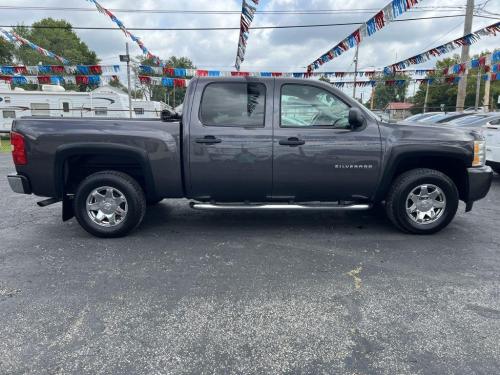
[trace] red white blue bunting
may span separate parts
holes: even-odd
[[[67,84],[90,85],[97,86],[103,83],[107,83],[118,78],[115,76],[104,77],[97,75],[79,75],[73,76],[51,75],[37,75],[33,76],[29,75],[17,75],[13,76],[5,75],[0,75],[0,81],[1,81],[15,85],[38,84],[63,85]]]
[[[318,68],[325,63],[342,54],[346,51],[360,44],[365,37],[370,36],[390,23],[396,18],[417,5],[418,0],[393,0],[389,3],[359,28],[349,35],[336,45],[313,62],[306,68],[309,73]]]
[[[460,76],[450,75],[452,76],[414,79],[403,79],[381,80],[357,81],[343,81],[329,82],[334,86],[338,88],[351,87],[355,85],[357,87],[374,87],[378,85],[393,86],[401,87],[410,82],[415,82],[419,84],[429,83],[430,84],[458,84],[461,78]]]
[[[53,74],[58,75],[65,74],[88,75],[115,75],[121,71],[120,66],[118,65],[78,65],[72,66],[68,65],[64,66],[58,65],[47,65],[25,66],[0,66],[0,73],[4,75],[15,75],[19,74],[24,75],[51,75]]]
[[[235,63],[235,67],[237,71],[240,71],[241,64],[242,64],[245,58],[246,47],[249,36],[249,29],[253,20],[256,11],[256,7],[253,6],[247,3],[246,0],[242,0],[242,9],[240,21],[240,31],[237,51]],[[255,5],[259,5],[259,0],[251,0]]]
[[[89,85],[96,86],[107,83],[118,78],[115,76],[111,76],[105,77],[97,75],[81,75],[71,76],[49,75],[28,76],[22,75],[11,76],[5,75],[0,75],[0,81],[6,82],[15,85],[38,84],[44,84],[61,85],[66,84]],[[340,88],[349,87],[355,85],[358,87],[373,87],[377,85],[394,86],[404,86],[406,82],[427,83],[431,84],[436,83],[456,84],[461,80],[461,76],[451,75],[449,76],[414,79],[410,78],[400,79],[376,80],[350,81],[338,81],[330,82],[333,86]],[[189,80],[177,78],[146,76],[139,76],[140,83],[144,85],[148,85],[183,88],[189,84]],[[496,80],[500,78],[500,73],[491,73],[489,76],[486,74],[482,76],[482,80]]]
[[[500,62],[500,50],[497,50],[492,53],[491,62],[493,63]]]
[[[5,39],[17,46],[28,46],[40,54],[54,59],[65,65],[70,63],[69,60],[43,48],[24,38],[19,35],[13,31],[8,31],[0,27],[0,35],[3,35]]]
[[[86,0],[94,4],[99,12],[106,15],[122,30],[125,35],[133,40],[141,49],[143,53],[148,59],[152,59],[156,65],[162,64],[160,58],[150,52],[149,50],[144,44],[141,39],[128,31],[124,25],[122,21],[121,21],[110,11],[102,6],[95,0]]]
[[[74,84],[79,85],[85,85],[98,86],[102,84],[106,84],[118,79],[117,75],[112,76],[92,75],[24,75],[20,74],[16,75],[6,75],[0,74],[0,82],[5,82],[14,85],[41,84],[60,85]],[[182,88],[188,86],[189,80],[185,79],[162,77],[139,76],[140,83],[146,85],[155,85],[167,87],[175,87]]]
[[[329,78],[340,78],[352,76],[363,77],[372,77],[381,74],[382,70],[347,71],[339,71],[317,72],[306,73],[302,72],[276,72],[264,71],[254,72],[232,71],[209,70],[199,69],[192,69],[139,65],[139,72],[144,75],[161,75],[171,77],[223,77],[240,76],[263,77],[277,77],[300,78],[310,78],[314,77],[318,78],[322,77]],[[424,75],[434,73],[436,69],[407,69],[399,72],[403,73],[413,73],[417,75]]]
[[[146,85],[152,85],[168,87],[175,87],[182,88],[188,85],[189,80],[177,78],[162,77],[144,76],[139,75],[139,79],[141,84]]]
[[[491,73],[490,75],[486,74],[482,76],[484,81],[489,81],[487,80],[494,81],[500,80],[500,73]]]
[[[488,36],[496,36],[500,31],[500,22],[495,23],[444,44],[430,49],[422,53],[400,61],[384,68],[384,70],[388,75],[395,71],[407,68],[409,66],[423,63],[433,58],[450,52],[465,45],[470,45],[475,43],[483,37]]]

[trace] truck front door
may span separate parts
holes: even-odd
[[[273,148],[274,157],[273,166],[273,196],[289,200],[310,201],[361,200],[370,198],[375,192],[379,177],[381,160],[381,139],[378,125],[375,119],[367,118],[366,125],[358,129],[351,129],[348,120],[348,115],[351,105],[348,99],[319,83],[298,83],[288,80],[275,83],[275,96],[280,103],[280,110],[274,112],[274,122],[275,126]]]
[[[188,196],[195,199],[225,202],[265,201],[267,196],[272,195],[272,147],[273,93],[274,80],[254,80],[250,78],[237,78],[222,81],[198,80],[189,117],[189,165],[187,183]]]

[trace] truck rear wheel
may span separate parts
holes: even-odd
[[[386,201],[386,211],[389,218],[396,227],[403,231],[415,234],[430,234],[438,232],[449,224],[454,217],[458,208],[459,194],[454,182],[446,175],[436,170],[422,168],[408,171],[397,177],[388,194]]]
[[[119,237],[124,236],[140,225],[146,210],[146,201],[144,193],[140,185],[131,177],[124,173],[113,171],[101,171],[93,174],[84,179],[77,188],[74,201],[74,211],[79,224],[88,232],[99,237]]]

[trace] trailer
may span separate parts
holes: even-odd
[[[130,115],[129,111],[128,96],[119,89],[107,85],[88,92],[66,91],[62,86],[54,85],[42,85],[40,91],[28,91],[18,87],[13,88],[8,84],[0,84],[0,131],[10,131],[14,119],[27,116],[75,117],[122,118],[128,118]],[[171,107],[162,102],[139,99],[132,99],[132,117],[144,119],[149,118],[160,118],[162,110],[174,111]]]

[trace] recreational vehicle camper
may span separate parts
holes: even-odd
[[[13,119],[28,116],[78,117],[110,117],[129,118],[128,96],[121,91],[110,86],[102,86],[90,92],[84,92],[66,91],[62,86],[50,85],[43,85],[41,91],[28,91],[17,87],[12,89],[10,85],[0,83],[0,131],[10,131]],[[161,111],[167,109],[174,110],[162,102],[132,99],[132,117],[137,118],[160,118]]]

